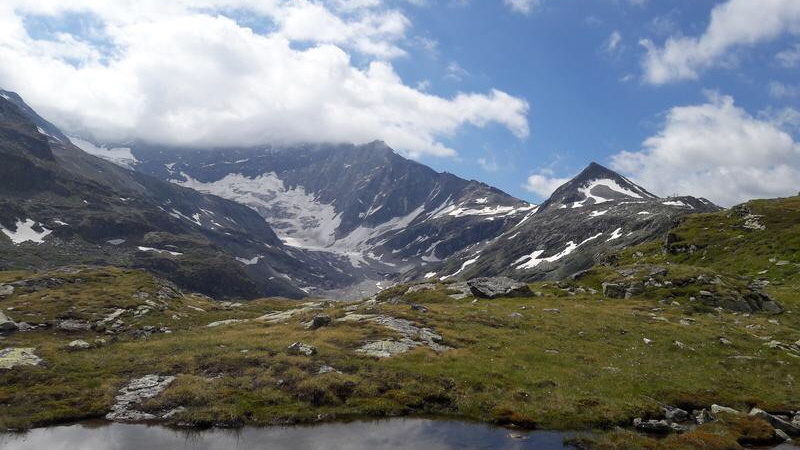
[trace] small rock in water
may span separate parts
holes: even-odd
[[[288,354],[293,355],[312,356],[317,353],[317,349],[310,345],[299,342],[295,342],[287,348]]]

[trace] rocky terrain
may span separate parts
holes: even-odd
[[[719,207],[704,199],[689,197],[659,198],[622,176],[593,162],[578,175],[555,191],[550,198],[516,225],[496,237],[472,246],[440,263],[423,268],[416,268],[403,277],[408,280],[418,278],[466,278],[502,275],[521,280],[558,280],[587,269],[622,249],[661,237],[680,217],[690,214],[718,211]]]
[[[229,303],[182,291],[178,286],[139,270],[85,267],[41,273],[0,271],[0,304],[3,310],[0,358],[0,427],[21,428],[97,416],[120,421],[159,421],[181,426],[239,426],[245,424],[305,423],[365,416],[434,415],[468,418],[522,428],[600,429],[606,432],[574,440],[582,448],[613,449],[630,448],[733,449],[753,445],[771,445],[798,437],[800,398],[795,384],[800,365],[800,322],[799,197],[753,202],[726,211],[686,216],[660,239],[620,251],[588,270],[562,280],[521,283],[508,278],[448,279],[397,285],[372,297],[352,302],[261,300]]]
[[[190,289],[219,297],[251,298],[266,295],[297,297],[307,296],[306,286],[333,288],[353,281],[333,263],[311,252],[298,254],[287,248],[264,220],[252,210],[235,202],[204,194],[125,169],[84,152],[72,144],[64,135],[29,108],[17,94],[1,91],[0,96],[0,156],[4,162],[0,170],[0,269],[44,269],[80,263],[144,268]]]
[[[375,142],[365,145],[316,145],[199,151],[131,144],[129,150],[134,162],[111,157],[106,150],[86,147],[97,154],[170,182],[233,200],[253,208],[266,219],[285,243],[299,249],[320,251],[348,263],[348,273],[359,279],[383,280],[387,274],[395,274],[443,260],[472,245],[495,237],[519,222],[536,207],[482,183],[464,180],[448,173],[438,173],[423,165],[400,156],[382,142]]]

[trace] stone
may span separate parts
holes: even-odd
[[[666,420],[676,422],[680,422],[688,420],[689,416],[688,412],[680,408],[671,406],[665,406],[663,409]]]
[[[307,356],[312,356],[317,353],[317,349],[310,345],[299,342],[294,342],[286,349],[290,355]]]
[[[0,312],[0,332],[10,332],[15,331],[19,329],[19,327],[12,319],[7,316],[2,312]]]
[[[428,308],[423,305],[417,304],[412,304],[411,307],[411,309],[416,311],[424,313],[428,312]]]
[[[11,285],[4,284],[0,284],[0,297],[5,297],[9,296],[13,294],[15,290],[15,287]]]
[[[785,432],[784,431],[779,429],[775,429],[775,436],[784,441],[790,441],[791,437]]]
[[[67,346],[69,350],[82,350],[90,348],[91,346],[88,342],[81,340],[75,340],[70,342]]]
[[[306,329],[313,330],[330,325],[332,321],[331,317],[328,315],[315,315],[310,322],[306,323]]]
[[[534,295],[527,284],[516,281],[506,277],[490,277],[488,278],[477,278],[468,280],[467,284],[472,294],[477,297],[491,299],[502,297],[529,297]]]
[[[543,312],[554,313],[558,313],[562,312],[558,309],[556,308],[546,308],[542,310]]]
[[[320,375],[328,373],[342,373],[333,367],[328,365],[322,365],[316,374]]]
[[[610,298],[624,298],[625,296],[626,288],[623,284],[604,282],[602,285],[602,291],[604,296]]]
[[[635,281],[629,285],[625,292],[624,298],[628,299],[642,294],[645,291],[643,283],[639,281]]]
[[[711,411],[712,415],[716,416],[721,413],[728,414],[733,414],[735,415],[742,414],[741,412],[731,408],[715,404],[711,404]]]
[[[205,326],[211,328],[222,326],[236,324],[244,322],[248,321],[247,320],[239,319],[228,319],[226,320],[216,321],[209,324]]]
[[[39,366],[43,360],[34,354],[35,348],[5,348],[0,351],[0,369],[12,369],[13,367],[26,365],[33,366]]]
[[[410,286],[406,292],[407,294],[409,293],[413,293],[428,290],[432,290],[436,289],[437,285],[433,283],[424,283],[420,284],[417,284]]]
[[[665,420],[649,420],[645,421],[640,418],[636,418],[633,422],[634,427],[638,430],[649,433],[656,433],[663,434],[671,432],[672,428],[669,423]]]
[[[653,267],[650,272],[650,276],[653,277],[662,277],[667,275],[668,271],[666,268],[662,267]]]
[[[701,425],[705,423],[710,422],[714,420],[713,418],[707,409],[703,408],[702,410],[697,410],[693,411],[692,415],[694,420],[696,424]]]
[[[306,303],[303,307],[282,311],[268,313],[255,319],[256,320],[272,324],[284,322],[296,315],[305,313],[322,308],[322,303],[316,303],[312,302],[310,303]]]
[[[407,352],[419,345],[419,344],[409,339],[405,338],[400,341],[388,340],[381,340],[367,343],[355,351],[372,357],[383,358],[388,358],[403,353]]]
[[[60,322],[56,325],[56,329],[61,331],[74,332],[89,331],[91,328],[91,324],[87,321],[71,319],[67,319]]]
[[[777,429],[783,431],[792,436],[800,436],[800,427],[795,426],[794,424],[758,408],[753,408],[748,415],[761,418]]]
[[[147,399],[153,398],[162,392],[175,380],[175,376],[161,376],[153,374],[149,374],[139,378],[133,379],[125,386],[119,390],[119,394],[115,398],[115,403],[112,407],[112,410],[105,416],[106,420],[131,422],[157,419],[158,415],[142,412],[134,409],[136,405]]]
[[[682,350],[694,351],[696,350],[692,347],[679,341],[674,341],[673,345]]]
[[[467,282],[458,282],[447,285],[447,290],[452,291],[458,291],[455,293],[448,296],[455,299],[462,299],[473,296],[469,286]]]

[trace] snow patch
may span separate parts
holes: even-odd
[[[133,154],[130,148],[124,147],[110,147],[98,146],[90,142],[74,137],[70,137],[71,142],[85,152],[101,158],[126,168],[130,169],[139,162]]]
[[[138,248],[139,251],[150,252],[160,253],[165,254],[169,254],[173,256],[178,256],[183,255],[183,253],[177,252],[161,249],[152,248],[148,247],[140,246]]]
[[[565,249],[556,255],[544,258],[539,258],[544,252],[544,250],[537,250],[530,254],[522,256],[511,265],[515,265],[520,264],[515,268],[518,270],[530,269],[538,265],[543,262],[554,262],[572,253],[574,250],[588,242],[597,238],[604,233],[600,233],[588,238],[581,242],[576,244],[574,241],[569,241]]]
[[[249,259],[238,257],[234,258],[238,261],[244,265],[253,265],[258,264],[259,260],[263,258],[264,257],[260,255]]]
[[[5,235],[9,237],[14,245],[18,245],[26,242],[43,243],[45,237],[52,233],[52,231],[42,226],[37,222],[27,218],[25,221],[21,221],[17,220],[15,224],[16,231],[9,230],[0,225],[0,229]],[[41,232],[34,230],[34,226],[38,225],[42,230]]]
[[[621,237],[622,237],[622,228],[620,227],[613,231],[611,237],[605,241],[608,242],[617,239]]]

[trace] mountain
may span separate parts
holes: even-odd
[[[174,281],[185,288],[221,297],[283,296],[297,298],[307,295],[303,288],[309,285],[335,287],[349,278],[330,276],[335,267],[311,254],[298,254],[286,247],[260,215],[245,206],[213,195],[208,195],[123,168],[82,151],[54,126],[39,116],[14,93],[0,90],[0,209],[0,269],[43,269],[73,264],[106,265],[143,268]]]
[[[661,237],[673,226],[676,219],[687,214],[718,211],[718,207],[706,199],[690,197],[660,198],[613,171],[593,162],[573,179],[561,186],[535,211],[518,224],[489,242],[471,247],[434,267],[411,270],[404,278],[468,278],[478,276],[505,275],[520,280],[562,279],[604,260],[617,250]]]
[[[345,262],[348,266],[345,272],[356,280],[372,280],[371,284],[416,267],[423,267],[446,259],[468,247],[494,238],[518,223],[536,207],[480,182],[465,180],[448,173],[439,173],[428,167],[400,156],[382,142],[377,141],[364,145],[309,145],[202,151],[129,144],[133,168],[166,181],[223,197],[251,207],[262,215],[286,244],[302,251],[329,255],[329,260]],[[93,145],[102,154],[110,150]]]

